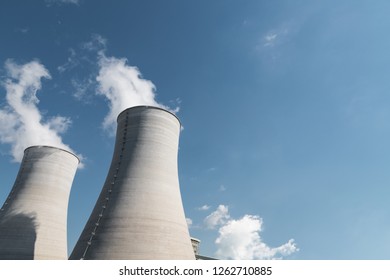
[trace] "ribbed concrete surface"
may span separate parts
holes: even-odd
[[[104,260],[121,259],[195,259],[185,218],[179,186],[177,165],[178,145],[180,129],[180,122],[173,114],[160,108],[143,106],[129,108],[118,116],[118,124],[114,154],[109,172],[101,193],[89,219],[69,259],[100,259]]]
[[[70,190],[79,161],[77,157],[71,153],[61,149],[45,146],[34,146],[26,149],[20,169],[13,187],[8,197],[0,210],[0,259],[4,260],[9,259],[67,259],[67,213]]]

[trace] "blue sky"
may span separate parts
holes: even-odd
[[[83,156],[84,168],[78,170],[71,192],[68,221],[69,251],[73,247],[90,213],[103,184],[110,164],[114,141],[109,125],[104,125],[112,104],[103,85],[112,82],[112,74],[119,70],[140,71],[124,77],[123,87],[113,91],[126,95],[128,81],[139,81],[146,86],[128,97],[137,105],[145,95],[152,95],[153,102],[172,109],[179,108],[178,115],[184,127],[180,138],[179,173],[182,196],[191,235],[202,240],[201,251],[205,255],[228,258],[343,259],[388,259],[390,255],[390,207],[387,199],[390,195],[390,110],[390,38],[389,1],[270,1],[262,0],[234,1],[226,0],[204,1],[94,1],[90,0],[56,1],[9,1],[0,2],[0,109],[14,117],[6,99],[7,83],[19,84],[22,78],[13,74],[26,70],[24,79],[35,78],[36,100],[30,100],[41,115],[41,122],[61,136],[62,143]],[[20,164],[14,160],[18,151],[5,138],[14,136],[0,113],[0,179],[0,204],[4,201],[13,184]],[[110,73],[103,77],[102,69]]]

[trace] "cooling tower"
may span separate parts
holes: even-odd
[[[169,112],[160,108],[147,106],[136,106],[128,109],[119,114],[115,147],[112,162],[103,188],[91,215],[69,259],[99,259],[103,260],[124,259],[195,259],[185,218],[179,186],[177,162],[179,136],[181,125],[176,116]]]
[[[11,191],[0,211],[0,259],[4,260],[29,259],[67,259],[67,212],[69,195],[72,183],[79,161],[75,155],[65,150],[46,146],[31,146],[24,151],[24,155],[17,178]]]

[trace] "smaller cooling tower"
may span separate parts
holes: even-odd
[[[0,210],[0,259],[4,260],[31,259],[67,259],[67,213],[69,196],[72,183],[79,161],[75,155],[67,151],[57,148],[46,146],[32,146],[25,150],[20,169],[13,187],[8,197]]]
[[[195,259],[184,213],[179,186],[177,163],[178,144],[181,125],[177,117],[171,113],[161,108],[146,106],[136,106],[128,109],[119,114],[115,147],[110,169],[105,184],[89,219],[69,259],[99,259],[103,260],[122,259]]]

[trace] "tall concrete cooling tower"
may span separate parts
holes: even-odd
[[[195,259],[185,218],[179,186],[177,162],[179,136],[181,125],[176,116],[169,112],[160,108],[147,106],[138,106],[127,109],[119,114],[115,147],[113,157],[106,181],[91,215],[69,259],[99,259],[103,260],[120,259]]]
[[[32,146],[25,150],[20,169],[13,187],[8,197],[0,210],[0,259],[67,259],[67,215],[69,195],[71,187],[79,161],[75,155],[65,150],[46,146]]]

